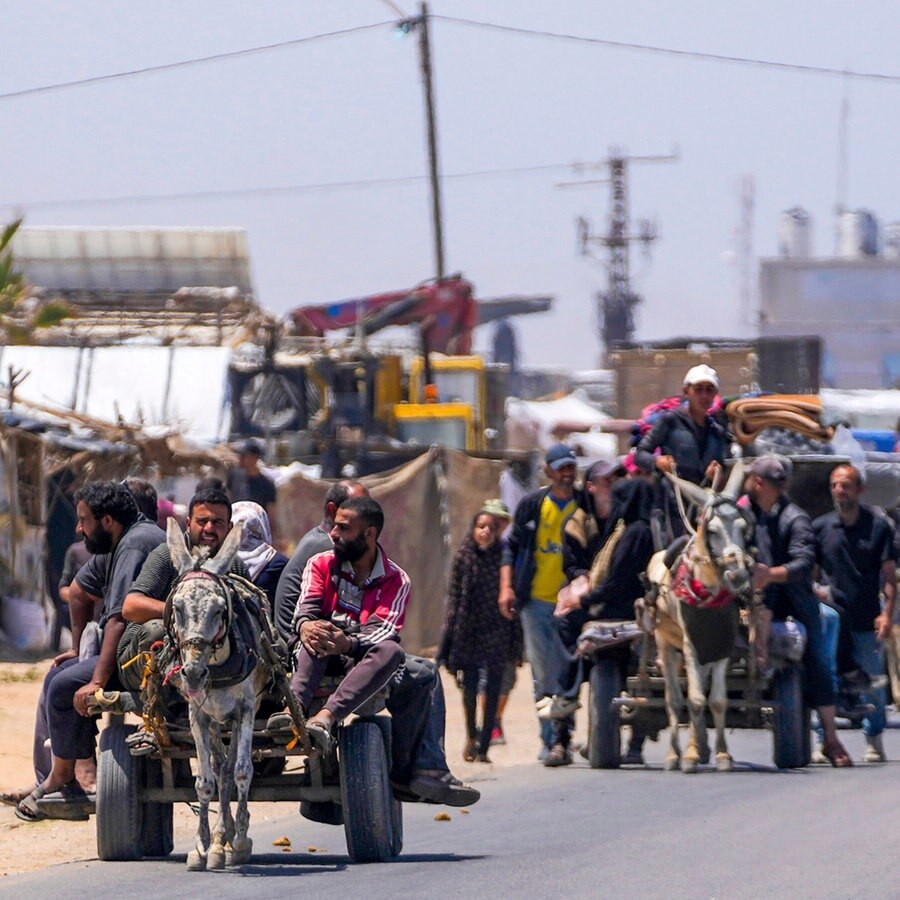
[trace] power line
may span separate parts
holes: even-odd
[[[382,178],[299,184],[178,192],[158,194],[126,195],[97,198],[75,198],[67,200],[51,200],[0,202],[0,208],[31,210],[45,208],[71,208],[83,206],[104,206],[136,203],[212,199],[224,199],[244,196],[316,193],[337,190],[357,190],[409,185],[428,181],[429,175],[415,175]],[[444,180],[458,180],[523,175],[549,171],[572,170],[578,172],[594,164],[557,163],[531,166],[481,170],[441,175]]]
[[[860,72],[851,70],[768,60],[760,58],[735,56],[697,51],[690,51],[660,46],[627,42],[514,26],[437,14],[433,14],[431,18],[449,23],[528,36],[603,46],[611,48],[631,50],[717,62],[749,65],[811,74],[837,76],[862,80],[874,80],[900,84],[900,75],[872,72]]]
[[[172,70],[229,59],[252,55],[366,31],[396,25],[392,20],[365,25],[355,26],[350,28],[317,34],[258,46],[139,68],[39,86],[4,93],[0,93],[0,101],[43,93],[47,93],[119,79]]]

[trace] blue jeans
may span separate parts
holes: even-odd
[[[884,672],[884,656],[883,649],[874,631],[853,631],[852,636],[854,658],[861,668],[873,679],[882,676]],[[886,700],[886,692],[884,687],[870,690],[862,694],[862,702],[874,704],[875,711],[863,721],[863,732],[868,737],[876,737],[884,731],[886,720],[885,708]]]
[[[519,612],[523,629],[526,654],[532,670],[534,700],[538,700],[561,692],[558,674],[566,670],[569,656],[558,633],[554,617],[555,604],[533,599],[521,607]],[[553,740],[552,722],[548,721],[540,721],[539,728],[541,739],[546,747],[551,747]]]
[[[836,610],[825,604],[819,603],[819,610],[822,629],[822,639],[835,694],[838,690],[837,665],[837,651],[840,628],[840,615]]]

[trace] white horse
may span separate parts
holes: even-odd
[[[208,560],[202,551],[188,552],[183,535],[172,518],[168,523],[167,542],[178,579],[167,601],[165,617],[167,630],[180,658],[180,690],[189,705],[189,721],[199,760],[196,787],[200,808],[196,847],[187,855],[187,869],[194,871],[244,864],[251,858],[252,842],[248,835],[249,819],[248,798],[253,772],[251,755],[254,720],[262,690],[272,674],[260,651],[260,623],[235,593],[226,576],[240,544],[241,526],[231,529],[216,556]],[[210,836],[208,806],[218,790],[219,815]],[[237,792],[237,815],[232,819],[230,803],[233,787]],[[230,726],[230,738],[226,752],[221,727]]]
[[[671,731],[670,747],[665,764],[668,771],[680,768],[687,773],[697,772],[698,764],[710,759],[704,708],[708,701],[716,732],[716,770],[731,771],[733,763],[725,738],[727,700],[726,673],[737,632],[739,612],[736,600],[751,594],[752,558],[748,550],[752,527],[750,517],[736,504],[743,485],[743,464],[739,461],[734,465],[725,489],[719,493],[669,475],[677,490],[700,509],[696,531],[685,521],[692,534],[686,546],[672,564],[667,565],[665,550],[653,555],[647,571],[650,582],[658,586],[654,635],[664,669],[666,709]],[[682,757],[678,735],[679,719],[685,703],[679,679],[682,656],[687,677],[689,723],[689,743]]]

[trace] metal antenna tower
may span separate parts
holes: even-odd
[[[634,322],[633,309],[643,299],[630,288],[629,249],[632,243],[639,242],[646,250],[657,237],[656,225],[645,218],[638,222],[636,234],[629,231],[628,186],[628,164],[634,162],[670,162],[679,159],[677,150],[667,155],[627,156],[621,148],[611,147],[608,158],[599,162],[587,164],[580,168],[608,170],[608,177],[561,185],[567,187],[595,184],[611,184],[611,197],[608,233],[600,235],[592,235],[589,221],[582,217],[577,221],[580,250],[583,255],[590,255],[592,246],[602,246],[607,252],[606,266],[608,275],[607,291],[596,295],[601,337],[607,351],[618,341],[630,341],[634,335]]]

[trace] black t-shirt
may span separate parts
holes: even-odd
[[[101,627],[110,616],[121,613],[125,597],[152,550],[166,541],[166,534],[154,523],[142,517],[125,532],[112,553],[96,555],[81,569],[76,577],[79,586],[89,594],[102,597],[104,601],[100,621]]]
[[[262,473],[255,475],[247,475],[242,469],[236,469],[231,474],[229,480],[229,488],[234,502],[243,500],[255,502],[265,510],[277,500],[277,490],[274,483],[269,477]]]
[[[168,544],[157,547],[146,557],[146,561],[130,587],[130,592],[139,593],[158,600],[165,600],[177,580],[178,574],[172,562]],[[249,580],[249,573],[241,559],[236,554],[228,571]]]
[[[862,505],[856,522],[852,525],[845,525],[836,511],[817,518],[813,524],[817,547],[817,560],[831,588],[834,601],[846,611],[848,623],[852,631],[874,631],[874,619],[881,613],[880,597],[882,563],[893,559],[893,531],[888,521]]]

